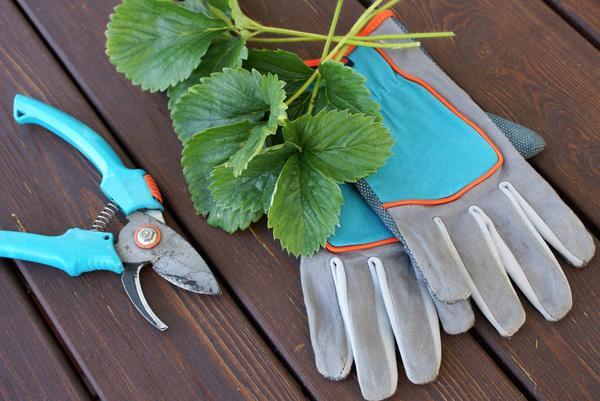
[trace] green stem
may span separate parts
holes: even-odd
[[[324,35],[302,31],[283,28],[272,27],[268,26],[261,26],[257,31],[261,33],[268,33],[280,35],[287,35],[297,37],[304,37],[308,38],[321,39],[325,40],[327,35]]]
[[[323,41],[327,39],[324,37],[320,38],[306,37],[290,37],[272,38],[268,38],[252,37],[247,40],[253,42],[276,43],[281,43],[302,42]]]
[[[391,40],[414,39],[442,38],[454,37],[455,36],[454,32],[442,31],[444,32],[426,32],[418,33],[396,34],[371,35],[369,36],[358,36],[351,39],[357,41],[370,41]]]
[[[337,44],[327,57],[321,60],[321,62],[325,62],[330,60],[345,46],[347,41],[354,36],[356,36],[360,31],[366,24],[368,20],[367,18],[372,12],[375,8],[379,6],[383,0],[375,0],[372,5],[368,7],[365,11],[358,19],[354,24],[350,30]]]
[[[267,33],[279,35],[287,35],[296,38],[310,38],[318,40],[326,40],[328,36],[326,35],[303,31],[261,25],[256,31],[258,34]],[[432,33],[394,34],[386,35],[374,35],[369,37],[369,40],[380,40],[403,39],[409,39],[435,37],[444,37],[453,36],[453,32],[434,32]],[[335,42],[342,40],[343,36],[334,35],[331,39]],[[386,8],[391,3],[397,3],[393,1],[376,10],[373,14],[379,13],[382,9]],[[353,40],[367,40],[366,37],[354,37]],[[372,18],[368,18],[369,21]]]
[[[360,16],[351,29],[325,58],[321,60],[321,63],[331,60],[345,45],[348,40],[359,32],[366,23],[366,17],[384,0],[375,0],[375,2]],[[301,87],[286,101],[286,105],[289,105],[303,93],[318,76],[318,68]]]
[[[354,36],[345,43],[360,46],[362,42],[374,42],[384,40],[422,39],[435,38],[446,38],[455,36],[453,32],[428,32],[424,33],[398,34],[375,35],[369,36]],[[308,37],[302,36],[275,38],[267,38],[253,37],[261,33],[257,32],[249,36],[248,41],[254,42],[275,43],[305,42],[318,41],[324,41],[327,37],[323,35],[315,35],[319,37]],[[340,36],[333,36],[331,41],[336,43],[340,41],[342,37]]]
[[[400,0],[391,0],[383,6],[379,7],[385,0],[375,0],[356,21],[348,33],[340,38],[334,36],[330,39],[338,44],[329,52],[329,54],[321,59],[321,64],[333,59],[337,61],[343,57],[345,49],[350,45],[357,45],[370,47],[400,49],[420,46],[420,42],[390,43],[372,42],[375,40],[390,40],[405,39],[451,37],[455,35],[451,32],[418,33],[414,34],[382,35],[377,35],[366,37],[355,37],[376,14],[389,8],[395,5]],[[313,34],[299,31],[261,26],[264,32],[296,36],[298,38],[289,38],[295,41],[323,40],[323,35]],[[294,101],[319,77],[318,68],[309,78],[292,96],[287,99],[286,104],[289,105]],[[257,41],[279,41],[280,38],[253,38]]]
[[[322,52],[321,59],[323,59],[328,54],[337,25],[343,4],[343,0],[337,0],[336,6],[330,27],[324,47]],[[323,77],[319,74],[314,85],[309,104],[307,112],[308,114],[312,114],[312,112],[318,91]]]
[[[399,2],[401,0],[390,0],[388,3],[377,9],[375,13],[378,13],[386,10],[390,8]]]
[[[307,110],[307,114],[312,114],[313,109],[317,94],[322,81],[322,77],[320,73],[316,79],[316,81],[312,91],[310,101],[309,100],[309,105]]]
[[[294,101],[309,87],[317,76],[318,74],[318,70],[315,70],[314,72],[304,84],[290,97],[286,100],[285,104],[289,106]]]
[[[324,58],[328,54],[331,44],[333,36],[334,36],[337,25],[343,4],[343,0],[338,0],[336,6],[333,17],[329,32],[324,46],[321,58]]]

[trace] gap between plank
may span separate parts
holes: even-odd
[[[571,26],[581,35],[592,44],[595,48],[600,49],[600,41],[597,36],[594,35],[594,32],[588,31],[584,25],[578,22],[576,18],[572,16],[556,2],[552,0],[540,0],[544,3],[564,20]]]
[[[528,401],[537,401],[537,400],[527,387],[518,377],[502,360],[478,333],[475,328],[471,328],[469,333],[484,351],[492,360],[511,382],[521,393]],[[535,382],[531,380],[533,384]]]

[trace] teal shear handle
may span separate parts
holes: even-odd
[[[74,228],[59,236],[46,236],[22,232],[0,231],[0,257],[23,260],[48,265],[62,270],[72,276],[77,276],[83,273],[96,270],[106,270],[121,274],[125,270],[114,246],[114,239],[112,233],[90,231]]]
[[[71,116],[51,106],[34,99],[21,95],[16,95],[14,101],[14,119],[21,124],[27,124],[31,123],[43,126],[63,139],[80,151],[85,157],[89,159],[102,175],[100,187],[109,200],[118,206],[126,216],[139,209],[162,210],[162,206],[153,194],[146,180],[148,176],[143,170],[127,168],[107,142],[98,134],[89,127]]]

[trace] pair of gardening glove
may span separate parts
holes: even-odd
[[[407,377],[414,383],[427,383],[435,378],[440,367],[441,351],[438,318],[446,332],[454,334],[468,330],[474,321],[469,296],[501,335],[511,337],[524,323],[525,313],[510,279],[547,320],[555,321],[563,317],[572,305],[570,287],[548,243],[572,265],[583,266],[592,258],[595,248],[592,238],[578,218],[562,201],[551,187],[529,166],[517,149],[527,157],[539,150],[540,140],[532,132],[507,121],[486,115],[421,49],[384,51],[359,46],[348,57],[353,67],[367,78],[366,84],[380,105],[385,124],[396,140],[392,158],[376,173],[355,186],[371,208],[367,207],[352,186],[343,186],[344,198],[340,226],[324,251],[301,261],[301,277],[317,368],[326,377],[337,381],[347,376],[354,360],[363,397],[370,400],[384,399],[395,392],[397,377],[395,345],[397,343]],[[403,32],[392,18],[377,18],[366,33],[379,35]]]

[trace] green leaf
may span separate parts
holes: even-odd
[[[208,215],[208,221],[210,225],[222,228],[228,232],[246,229],[251,223],[256,221],[264,214],[264,210],[241,210],[218,205],[214,200],[208,188],[210,175],[214,168],[222,164],[232,156],[246,141],[253,124],[247,121],[243,121],[232,125],[212,128],[194,136],[185,143],[182,160],[183,172],[188,184],[188,189],[195,207],[198,212],[204,215]]]
[[[277,75],[281,81],[286,82],[285,90],[289,94],[293,93],[315,72],[311,68],[305,65],[303,61],[297,54],[281,50],[250,49],[247,60],[244,63],[244,68],[251,69],[255,69],[263,73],[269,73]]]
[[[228,25],[232,26],[231,15],[231,11],[228,4],[228,0],[183,0],[177,4],[179,4],[193,11],[202,13],[207,16],[216,18],[224,21]]]
[[[231,14],[231,9],[229,6],[229,1],[227,0],[207,0],[210,6],[213,7],[230,16]]]
[[[213,128],[194,136],[185,143],[182,158],[182,164],[184,176],[188,184],[188,189],[195,207],[203,215],[210,213],[216,206],[208,188],[210,174],[215,167],[224,163],[238,150],[246,140],[253,124],[245,121],[228,126]]]
[[[315,114],[324,109],[348,110],[352,113],[361,113],[381,119],[379,112],[380,105],[372,99],[369,91],[365,84],[366,79],[361,74],[339,62],[329,61],[319,66],[319,70],[323,83],[319,90],[315,103],[314,110]]]
[[[209,5],[207,0],[182,0],[180,3],[182,6],[192,11],[199,12],[200,12],[208,16],[210,16],[210,12]]]
[[[252,128],[248,137],[248,138],[243,145],[225,164],[226,167],[232,167],[234,176],[239,176],[246,168],[248,164],[263,148],[265,143],[266,137],[275,132],[272,131],[265,125],[260,124]]]
[[[214,72],[220,72],[225,68],[240,68],[243,60],[248,56],[248,50],[245,45],[245,41],[239,37],[231,37],[214,40],[203,58],[201,63],[191,74],[188,78],[174,86],[170,87],[167,91],[169,98],[168,108],[172,109],[181,96],[193,85],[200,83],[200,79]]]
[[[303,159],[311,166],[327,176],[339,182],[354,182],[377,171],[392,154],[391,147],[394,143],[389,131],[372,117],[368,117],[362,114],[352,114],[348,111],[323,111],[315,116],[305,115],[287,124],[283,131],[284,139],[298,145],[302,150]]]
[[[334,110],[348,110],[353,113],[361,113],[381,118],[378,112],[379,106],[370,96],[370,92],[365,85],[365,79],[362,75],[339,62],[329,61],[319,66],[322,81],[315,103],[314,115],[323,109]],[[280,50],[260,50],[250,49],[248,58],[244,63],[244,68],[254,68],[260,71],[276,74],[282,80],[286,82],[285,90],[288,95],[296,92],[312,74],[314,70],[304,64],[301,58],[294,53]],[[307,112],[310,99],[311,88],[292,103],[289,108],[288,113],[290,119],[295,119]]]
[[[276,129],[277,125],[286,119],[285,93],[283,89],[284,83],[278,80],[276,76],[270,75],[262,75],[256,71],[251,72],[241,69],[232,69],[226,68],[220,73],[214,73],[209,77],[201,78],[201,83],[193,86],[180,98],[172,111],[172,117],[175,130],[183,143],[191,136],[210,128],[245,121],[258,122],[267,118],[265,124],[273,133]]]
[[[216,203],[226,208],[256,211],[268,211],[276,181],[285,163],[293,153],[298,150],[294,145],[287,143],[268,148],[254,158],[239,177],[235,177],[232,169],[222,165],[215,168],[211,175],[209,188]]]
[[[229,209],[225,208],[215,207],[208,217],[207,221],[209,225],[220,228],[229,233],[233,233],[238,230],[245,230],[251,224],[259,220],[265,213],[261,210],[255,212]]]
[[[258,86],[260,96],[264,101],[270,105],[269,116],[267,123],[268,126],[276,129],[278,125],[282,125],[287,118],[286,110],[288,106],[284,103],[286,96],[285,92],[283,89],[285,82],[281,81],[276,75],[270,74],[262,74],[256,70],[252,70],[252,75]]]
[[[107,53],[111,62],[115,65],[118,71],[122,73],[136,85],[141,85],[142,89],[151,91],[164,90],[188,77],[200,63],[212,40],[229,29],[223,21],[206,17],[204,14],[191,11],[175,3],[162,0],[126,0],[116,8],[107,27]]]
[[[325,245],[326,239],[334,233],[336,225],[339,221],[339,216],[343,198],[338,184],[305,162],[300,154],[295,154],[290,157],[283,168],[277,181],[271,206],[268,213],[268,226],[273,229],[273,237],[280,240],[282,247],[295,255],[310,256],[321,247]]]
[[[179,3],[185,7],[193,11],[201,12],[207,15],[211,15],[211,9],[215,8],[226,14],[230,14],[231,11],[228,4],[228,0],[183,0]]]

